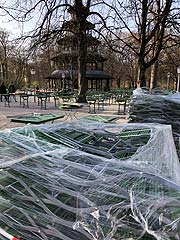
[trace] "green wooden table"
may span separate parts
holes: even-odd
[[[78,119],[76,115],[77,111],[81,108],[83,107],[83,105],[76,103],[63,103],[59,106],[59,110],[60,109],[65,111],[66,118],[71,120],[75,118],[76,119]]]
[[[113,122],[119,119],[117,118],[119,117],[110,116],[106,116],[102,115],[104,116],[96,115],[89,115],[84,117],[83,118],[83,119],[92,120],[92,121],[105,122],[103,123],[109,122]]]
[[[64,115],[62,114],[32,114],[34,115],[26,116],[19,116],[12,118],[11,117],[11,122],[16,122],[28,124],[28,123],[35,124],[39,124],[51,121],[53,122],[53,121],[64,117]]]

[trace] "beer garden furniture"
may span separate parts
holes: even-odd
[[[75,118],[76,119],[78,119],[77,115],[77,111],[83,107],[83,105],[76,103],[63,103],[59,106],[59,110],[60,109],[65,111],[66,119],[70,119],[71,120]]]
[[[26,115],[16,116],[11,118],[11,122],[23,123],[28,124],[28,123],[33,124],[38,124],[45,123],[51,121],[53,124],[54,120],[55,120],[63,118],[65,116],[62,114],[42,114],[34,113],[31,115]]]
[[[119,119],[118,118],[118,117],[111,116],[99,115],[93,114],[95,115],[89,115],[82,118],[87,120],[94,121],[103,122],[105,123],[114,122]]]
[[[20,101],[20,105],[24,106],[22,107],[24,108],[25,107],[29,108],[29,94],[19,94]]]

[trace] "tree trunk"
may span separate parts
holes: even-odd
[[[120,78],[118,76],[117,81],[117,87],[120,88]]]
[[[145,66],[143,64],[139,64],[138,68],[137,81],[137,88],[138,88],[146,86],[146,80],[145,76],[146,70]]]
[[[86,60],[87,50],[86,37],[86,33],[83,32],[82,34],[80,31],[78,38],[78,58],[78,99],[77,101],[82,103],[86,103],[86,93],[88,89],[88,81],[86,78]]]
[[[158,69],[158,61],[156,61],[151,67],[150,83],[150,89],[156,88],[157,86],[158,79],[157,75]]]

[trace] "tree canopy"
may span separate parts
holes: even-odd
[[[15,0],[1,6],[5,14],[9,14],[12,18],[21,24],[29,22],[34,23],[32,31],[23,33],[22,39],[31,39],[31,47],[46,43],[51,43],[62,35],[64,31],[70,31],[74,32],[78,35],[79,43],[79,60],[78,69],[79,75],[78,79],[79,85],[79,95],[84,95],[87,90],[85,76],[85,63],[87,49],[86,40],[86,32],[91,30],[100,38],[105,40],[110,48],[114,51],[125,56],[131,52],[133,56],[136,56],[137,62],[137,86],[146,86],[146,73],[149,68],[156,64],[162,51],[165,49],[179,44],[178,35],[179,37],[179,23],[180,15],[179,0],[129,0],[125,1],[111,0],[63,0],[59,1],[55,0],[48,1],[40,0],[33,1],[29,0],[25,1]]]

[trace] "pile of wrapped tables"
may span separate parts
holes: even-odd
[[[135,240],[139,239],[144,240],[164,239],[169,240],[180,239],[180,165],[177,155],[172,135],[171,126],[158,124],[127,124],[103,123],[85,120],[69,123],[34,126],[27,125],[21,128],[9,129],[0,132],[0,239],[4,240],[8,239],[35,240],[121,240]],[[15,238],[6,238],[10,236]]]
[[[131,122],[136,123],[134,122],[143,123],[153,123],[168,124],[172,126],[172,130],[177,152],[180,159],[180,146],[179,142],[180,136],[180,93],[175,93],[164,91],[152,91],[141,89],[136,89],[133,93],[129,107],[129,122]]]

